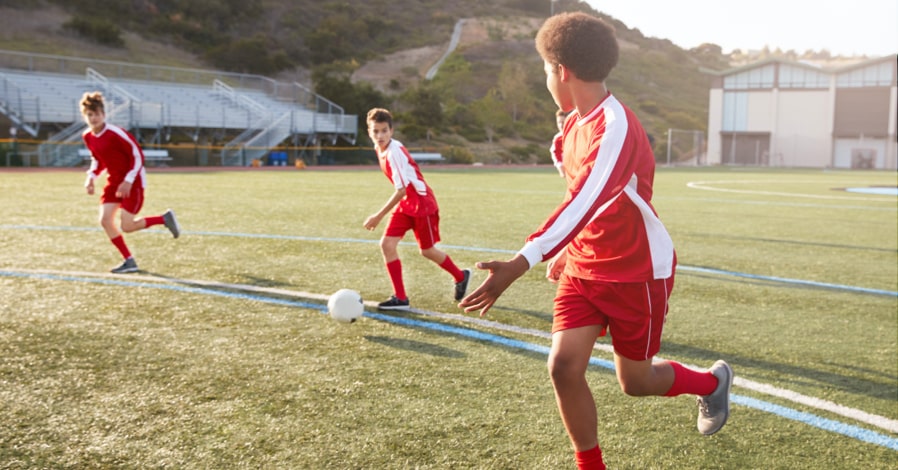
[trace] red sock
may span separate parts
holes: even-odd
[[[586,451],[575,451],[575,458],[578,470],[605,470],[606,467],[603,461],[602,452],[597,444],[596,447]]]
[[[112,242],[112,243],[120,252],[124,259],[127,259],[131,257],[131,254],[124,241],[123,236],[120,235],[116,237],[109,240]]]
[[[439,264],[440,267],[452,275],[456,282],[460,282],[464,279],[464,275],[462,271],[457,267],[448,255],[447,255],[442,263]]]
[[[395,296],[401,300],[407,300],[408,298],[404,288],[401,261],[398,259],[386,264],[387,269],[393,286]]]
[[[151,217],[146,217],[143,219],[147,222],[146,223],[145,227],[150,227],[152,226],[164,224],[164,220],[163,216],[149,216]]]
[[[677,396],[683,394],[690,394],[704,396],[711,394],[717,388],[718,380],[714,375],[707,371],[701,372],[689,369],[677,362],[669,361],[674,370],[674,381],[670,389],[663,395],[670,397]]]

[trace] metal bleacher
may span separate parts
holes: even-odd
[[[44,127],[54,130],[38,148],[40,166],[72,166],[80,164],[80,136],[85,127],[78,106],[79,99],[85,91],[102,91],[107,99],[107,120],[135,132],[144,142],[159,144],[174,128],[195,136],[204,131],[232,136],[221,148],[221,165],[245,165],[289,139],[309,142],[344,139],[354,144],[357,137],[357,116],[345,114],[343,108],[297,83],[284,83],[256,75],[135,64],[0,50],[0,111],[22,130],[36,138]]]

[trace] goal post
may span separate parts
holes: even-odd
[[[704,131],[700,130],[686,130],[669,128],[667,132],[667,143],[666,162],[667,166],[676,165],[703,166],[707,165],[706,150],[706,143]]]

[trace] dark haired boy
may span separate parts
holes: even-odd
[[[635,115],[609,92],[604,83],[618,59],[618,46],[613,28],[601,20],[583,13],[567,13],[548,18],[537,34],[536,47],[544,62],[547,87],[560,110],[572,112],[565,122],[562,139],[564,172],[568,187],[564,200],[511,260],[478,263],[476,267],[490,271],[486,281],[458,304],[467,312],[480,310],[482,316],[514,281],[539,262],[548,261],[547,279],[558,284],[554,305],[551,352],[547,361],[558,408],[575,453],[579,469],[605,469],[602,453],[598,445],[596,404],[585,376],[595,341],[610,329],[617,379],[623,392],[632,396],[656,396],[697,395],[699,405],[698,430],[707,436],[718,431],[727,421],[733,372],[725,361],[718,361],[707,371],[694,371],[674,361],[652,361],[659,350],[674,278],[676,258],[672,241],[651,204],[655,163],[648,137]]]

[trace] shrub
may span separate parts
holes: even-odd
[[[121,31],[117,25],[105,19],[93,18],[88,18],[76,16],[63,24],[63,27],[89,39],[104,45],[116,47],[120,47],[124,46],[124,41],[121,37]]]
[[[443,156],[449,163],[468,164],[474,163],[474,155],[468,148],[453,146],[441,152]]]

